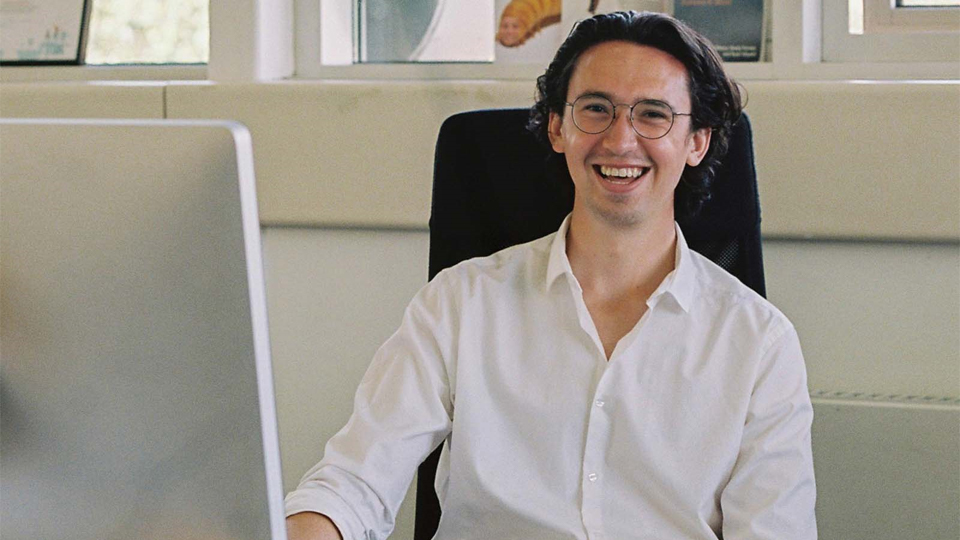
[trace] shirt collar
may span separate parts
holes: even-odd
[[[681,229],[675,221],[675,227],[677,239],[675,251],[675,261],[674,270],[668,274],[661,285],[651,296],[651,302],[661,294],[668,293],[673,297],[684,311],[689,311],[695,291],[696,275],[692,253],[687,244]]]
[[[694,264],[692,260],[692,255],[680,227],[675,223],[677,239],[675,251],[675,268],[666,277],[647,302],[650,307],[664,294],[670,294],[684,311],[688,311],[692,302],[696,280]],[[556,279],[562,275],[567,274],[574,277],[566,252],[566,237],[572,215],[568,215],[561,224],[552,242],[548,262],[546,276],[546,285],[548,289],[552,286]]]
[[[572,214],[568,214],[561,224],[552,242],[547,269],[546,280],[547,289],[551,288],[553,284],[560,275],[567,274],[573,276],[572,269],[566,254],[566,237]]]

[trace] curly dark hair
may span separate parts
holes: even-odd
[[[656,13],[628,11],[597,15],[577,23],[559,49],[545,73],[537,79],[537,101],[531,110],[528,128],[545,144],[549,146],[548,129],[550,112],[563,116],[569,83],[580,55],[592,46],[609,41],[626,41],[656,48],[674,57],[687,68],[692,108],[691,130],[708,128],[712,130],[710,145],[704,158],[698,166],[685,168],[675,192],[675,210],[683,216],[695,216],[710,197],[710,187],[717,167],[727,150],[732,126],[739,118],[743,107],[739,85],[726,75],[719,55],[709,41],[680,21],[667,15]],[[563,164],[553,164],[569,181],[569,173],[558,153],[552,157]]]

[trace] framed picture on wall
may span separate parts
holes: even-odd
[[[90,11],[92,0],[0,0],[0,65],[77,65],[83,63]]]
[[[764,58],[764,0],[676,0],[674,4],[674,16],[685,22],[711,40],[725,62],[759,62]]]

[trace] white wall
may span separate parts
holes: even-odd
[[[288,489],[319,458],[324,441],[346,421],[354,389],[375,349],[394,330],[406,302],[426,280],[427,234],[433,147],[441,119],[457,111],[487,107],[525,106],[532,101],[532,84],[516,82],[365,82],[241,84],[176,83],[124,84],[44,83],[0,85],[0,113],[4,116],[227,118],[243,121],[252,131],[258,180],[285,485]],[[748,84],[764,212],[765,252],[769,296],[797,325],[805,351],[812,390],[960,397],[960,121],[960,82],[865,84],[754,81]],[[395,538],[409,539],[412,529],[411,508],[405,505]],[[817,472],[845,466],[826,457]],[[843,516],[844,508],[819,509]]]
[[[768,296],[796,325],[803,346],[811,390],[877,393],[906,396],[943,396],[960,397],[960,247],[955,244],[924,244],[893,242],[845,242],[766,240],[763,247]]]
[[[284,486],[285,492],[295,488],[302,474],[319,460],[326,441],[345,424],[352,409],[353,397],[360,380],[376,350],[398,327],[405,305],[427,281],[428,238],[425,232],[268,227],[262,230],[271,344],[273,357]],[[404,540],[413,537],[413,491],[401,507],[394,538]]]
[[[426,227],[429,211],[434,143],[441,121],[455,112],[480,108],[530,106],[533,101],[533,82],[509,81],[285,82],[252,84],[171,83],[162,85],[100,85],[84,83],[0,84],[0,112],[5,116],[135,116],[137,103],[145,116],[161,111],[166,118],[219,118],[239,120],[250,128],[253,138],[262,222],[267,225]],[[756,157],[764,210],[764,229],[767,235],[830,238],[931,239],[958,242],[960,232],[960,82],[917,83],[789,82],[747,81],[748,111],[754,124]]]

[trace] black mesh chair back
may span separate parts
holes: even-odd
[[[449,117],[441,127],[436,148],[430,230],[429,279],[444,269],[470,258],[488,255],[510,246],[530,241],[556,231],[573,206],[573,185],[561,160],[549,160],[552,150],[539,143],[526,127],[530,109],[504,109],[467,112]],[[727,154],[714,179],[711,198],[696,217],[684,218],[677,212],[679,224],[690,247],[714,261],[761,295],[765,294],[760,235],[760,212],[750,122],[744,114],[735,126]],[[433,487],[440,447],[420,467],[418,475],[414,540],[430,540],[437,531],[441,510]]]

